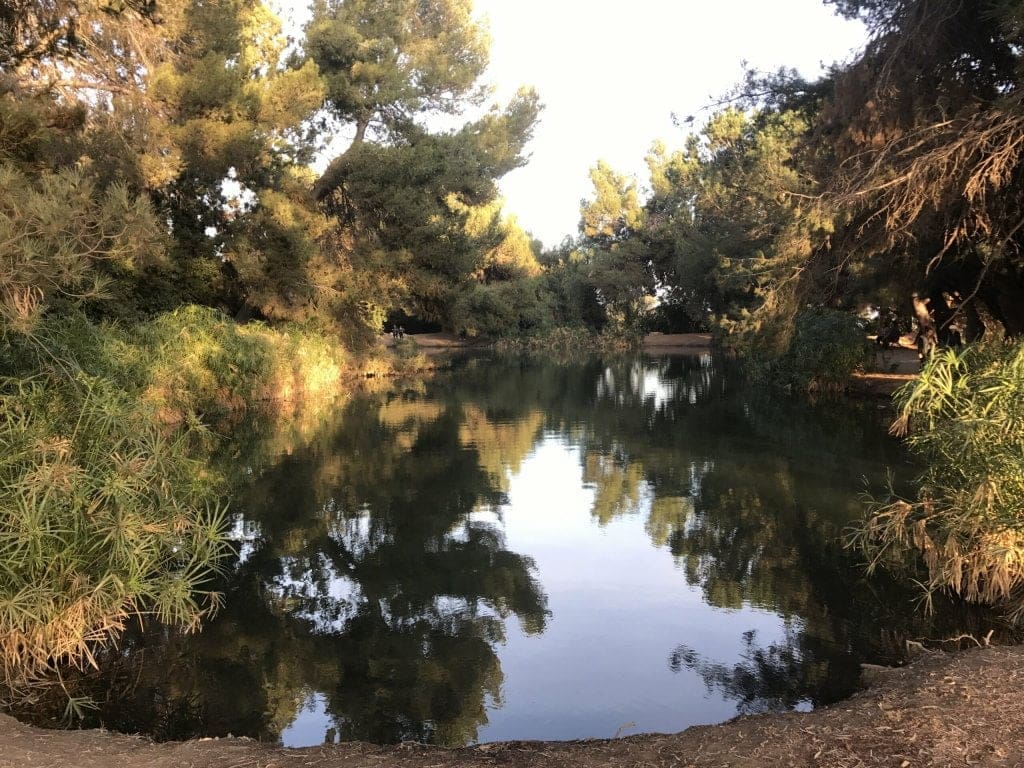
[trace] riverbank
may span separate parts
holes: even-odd
[[[872,670],[873,686],[843,702],[811,712],[745,716],[721,725],[694,727],[678,734],[629,736],[620,739],[565,742],[505,742],[452,750],[415,745],[385,747],[359,743],[290,750],[262,745],[246,739],[210,739],[181,743],[155,744],[143,738],[98,731],[45,731],[0,715],[0,768],[178,768],[284,768],[293,767],[342,768],[491,768],[495,766],[577,768],[604,766],[671,766],[755,768],[764,766],[909,767],[928,766],[1016,766],[1024,764],[1024,706],[1019,693],[1024,682],[1024,647],[975,649],[950,655],[939,652],[926,653],[904,668]]]
[[[904,385],[916,379],[920,368],[920,363],[912,336],[905,336],[895,348],[877,351],[874,356],[874,363],[869,370],[854,373],[850,378],[849,392],[854,395],[872,397],[889,397]],[[643,337],[641,348],[643,352],[654,355],[710,353],[713,349],[712,335],[708,333],[649,333]],[[433,333],[429,334],[411,334],[406,337],[414,341],[416,352],[428,359],[434,356],[452,352],[489,348],[491,343],[461,338],[452,333]],[[381,348],[392,349],[397,341],[389,335],[382,335],[379,340]]]
[[[910,342],[891,349],[877,351],[874,355],[874,363],[869,370],[852,374],[850,384],[850,392],[854,394],[889,397],[901,387],[917,378],[921,367],[916,348]]]
[[[678,351],[710,351],[712,347],[712,335],[705,333],[668,334],[658,333],[651,333],[644,336],[642,346],[644,351],[654,353]],[[427,353],[455,350],[490,348],[490,342],[461,338],[455,334],[447,333],[431,333],[429,334],[410,334],[405,337],[415,341],[418,350]],[[381,345],[386,348],[394,347],[396,341],[391,335],[381,335],[380,340]]]

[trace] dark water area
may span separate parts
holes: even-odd
[[[983,618],[954,606],[926,618],[912,585],[866,576],[856,554],[842,548],[843,529],[862,514],[861,493],[883,491],[889,470],[902,482],[915,474],[897,442],[885,434],[889,414],[879,401],[807,403],[748,388],[725,364],[706,355],[627,359],[562,365],[534,360],[470,358],[428,381],[399,383],[282,421],[253,420],[239,427],[217,465],[232,479],[235,552],[223,578],[224,608],[199,634],[184,635],[155,626],[129,632],[80,688],[98,704],[85,723],[167,739],[234,734],[301,747],[335,740],[418,741],[454,746],[506,739],[567,739],[680,729],[754,712],[812,708],[847,696],[857,687],[860,663],[898,663],[906,641],[988,631]]]

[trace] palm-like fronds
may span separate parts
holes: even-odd
[[[894,433],[907,434],[910,447],[926,464],[917,498],[871,502],[868,519],[853,537],[877,562],[889,550],[909,547],[920,552],[929,571],[929,589],[949,589],[969,600],[1001,605],[1018,618],[1024,615],[1024,344],[996,344],[939,352],[927,362],[918,381],[899,392],[900,414],[893,426]]]
[[[223,551],[224,510],[207,510],[216,488],[203,465],[187,456],[187,430],[169,439],[151,413],[107,380],[80,378],[76,382],[10,381],[0,385],[0,588],[0,653],[3,681],[9,688],[23,685],[63,665],[91,665],[95,648],[116,638],[130,617],[146,613],[166,622],[192,628],[219,604],[209,585]]]

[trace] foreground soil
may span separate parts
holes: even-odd
[[[182,743],[153,744],[146,739],[97,731],[44,731],[0,715],[0,765],[4,768],[167,768],[185,766],[192,768],[472,768],[593,768],[597,766],[715,767],[810,766],[910,768],[914,766],[1023,766],[1024,757],[1024,647],[979,649],[955,654],[927,653],[905,668],[891,669],[871,668],[871,687],[846,701],[811,712],[741,717],[723,725],[696,727],[675,735],[641,735],[618,739],[566,742],[507,742],[453,750],[409,744],[388,748],[358,743],[292,750],[262,745],[245,739],[212,739]]]

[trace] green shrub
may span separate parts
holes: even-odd
[[[870,502],[866,520],[851,539],[869,555],[873,567],[913,551],[919,554],[928,570],[928,590],[950,590],[970,601],[1001,605],[1019,620],[1024,613],[1024,344],[999,344],[938,351],[928,359],[917,381],[898,391],[899,416],[893,427],[894,432],[909,434],[908,444],[925,467],[916,499],[893,498]]]
[[[853,372],[865,366],[869,362],[872,352],[864,331],[855,317],[845,312],[824,308],[808,308],[796,314],[792,332],[784,353],[776,359],[764,359],[755,348],[748,351],[750,366],[757,376],[772,384],[804,391],[840,391],[846,387]]]
[[[138,328],[123,355],[143,360],[138,379],[145,399],[154,404],[162,420],[169,423],[176,423],[198,414],[208,419],[222,417],[265,401],[285,401],[336,394],[347,371],[348,357],[338,344],[316,332],[309,332],[295,325],[279,331],[260,323],[238,324],[218,311],[204,307],[188,306],[160,316]]]
[[[0,656],[3,660],[3,682],[11,689],[30,684],[63,665],[90,664],[95,648],[114,639],[131,616],[148,615],[168,623],[195,629],[201,618],[217,607],[218,597],[209,586],[224,549],[223,514],[215,506],[217,484],[201,463],[188,457],[198,428],[183,428],[170,435],[157,425],[154,414],[109,380],[81,376],[62,382],[41,378],[19,382],[7,380],[0,385],[0,564]]]
[[[152,615],[169,624],[194,628],[218,603],[208,584],[224,549],[222,512],[217,511],[220,483],[208,473],[202,460],[214,442],[198,423],[267,400],[335,393],[343,372],[343,353],[331,340],[295,327],[280,332],[257,323],[241,326],[212,309],[185,307],[128,330],[116,324],[96,325],[74,310],[44,315],[22,330],[0,322],[0,366],[11,376],[0,381],[0,647],[4,682],[9,691],[36,684],[64,666],[90,664],[95,647],[115,640],[131,616]]]
[[[452,312],[454,329],[471,337],[481,336],[493,339],[526,336],[542,332],[550,326],[552,314],[550,294],[546,290],[543,282],[538,277],[511,281],[476,285],[460,297]]]

